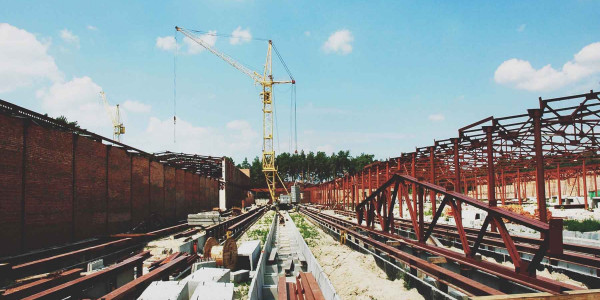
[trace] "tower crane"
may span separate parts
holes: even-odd
[[[200,45],[232,66],[248,76],[253,80],[255,84],[259,84],[263,87],[260,96],[263,106],[263,138],[262,167],[272,202],[276,202],[276,180],[280,181],[287,194],[287,189],[277,172],[275,161],[275,153],[273,143],[273,86],[277,84],[295,84],[295,80],[273,80],[271,54],[273,46],[271,39],[268,42],[267,54],[263,72],[261,73],[251,70],[231,57],[219,51],[204,41],[193,33],[183,28],[176,26],[176,30]]]
[[[106,98],[104,91],[101,91],[100,93],[104,107],[107,113],[111,119],[113,126],[113,140],[120,142],[121,140],[121,135],[125,134],[125,128],[121,120],[120,113],[119,104],[116,105],[116,110],[113,112]]]

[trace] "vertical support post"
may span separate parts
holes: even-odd
[[[488,186],[487,190],[487,194],[488,202],[489,206],[493,207],[497,206],[495,191],[495,173],[493,161],[493,141],[492,139],[493,127],[489,126],[484,126],[483,129],[486,134],[487,174]],[[493,221],[491,224],[491,232],[497,232],[496,224]]]
[[[598,196],[597,193],[598,189],[597,191],[597,181],[596,174],[597,176],[596,172],[597,170],[595,167],[592,171],[593,177],[594,193],[595,198],[596,197]]]
[[[561,182],[560,164],[561,163],[557,163],[557,185],[558,201],[559,205],[562,205],[563,203],[562,199]]]
[[[490,206],[497,206],[495,191],[495,171],[493,161],[493,141],[492,139],[493,127],[489,126],[484,126],[483,128],[486,134],[486,143],[487,165],[487,172],[488,188],[487,190],[488,202]]]
[[[416,200],[417,196],[417,192],[416,188],[417,188],[416,184],[413,183],[412,186],[412,194],[413,206],[413,210],[417,211],[416,210],[417,208],[417,202]],[[412,176],[416,178],[416,152],[413,152],[412,154],[412,158],[411,163],[412,161],[411,168]]]
[[[459,148],[459,140],[458,138],[454,138],[451,140],[453,144],[454,165],[455,169],[454,188],[456,192],[461,193],[461,169],[460,165]],[[456,204],[458,211],[459,214],[463,213],[462,212],[462,204],[460,200],[456,200]]]
[[[540,221],[547,222],[546,199],[544,181],[544,163],[542,143],[541,126],[542,126],[541,121],[542,111],[539,109],[530,109],[528,111],[530,116],[533,120],[534,130],[534,144],[535,152],[536,174],[537,198],[539,215]]]
[[[400,218],[403,218],[403,203],[400,192],[399,190],[398,202],[399,206],[399,214]],[[400,172],[400,158],[398,158],[397,161],[398,172]]]
[[[434,158],[435,152],[435,146],[430,146],[430,182],[435,185],[435,156]],[[436,195],[435,191],[431,190],[430,193],[431,210],[433,214],[434,213],[436,212]]]
[[[502,186],[501,191],[502,195],[501,200],[502,205],[505,206],[506,192],[505,186],[505,182],[504,169],[501,169],[501,182]]]
[[[423,212],[424,204],[424,191],[423,187],[419,186],[418,189],[418,222],[419,230],[417,239],[421,241],[423,240],[424,228],[424,210]]]
[[[585,208],[587,211],[588,207],[588,199],[587,180],[587,172],[586,167],[585,158],[583,158],[582,167],[582,176],[583,184],[584,200]]]
[[[372,192],[372,177],[371,166],[368,171],[368,194],[369,195],[365,194],[366,196],[370,196]]]

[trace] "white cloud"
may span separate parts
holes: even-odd
[[[539,69],[534,69],[529,61],[513,58],[503,62],[495,71],[494,78],[497,83],[506,85],[514,88],[532,91],[548,91],[558,89],[563,87],[580,81],[596,74],[600,73],[600,42],[596,42],[588,45],[575,54],[573,59],[565,63],[560,70],[555,69],[549,64]]]
[[[155,45],[158,48],[165,51],[173,51],[177,49],[182,49],[182,44],[178,44],[174,36],[165,36],[163,37],[157,37]],[[186,49],[185,53],[190,54],[197,54],[205,50],[205,48],[186,36],[183,40],[183,45],[185,45],[187,49]],[[209,31],[208,33],[199,35],[199,39],[200,39],[211,47],[215,45],[217,40],[216,31]]]
[[[151,111],[151,105],[148,105],[138,101],[131,100],[127,100],[120,106],[125,110],[137,113],[146,113]]]
[[[59,70],[53,58],[46,53],[51,43],[42,43],[32,34],[22,29],[18,28],[6,23],[0,23],[0,93],[9,92],[21,87],[27,87],[40,80],[49,80],[53,82],[62,80],[63,76]]]
[[[164,37],[157,37],[156,42],[156,47],[162,50],[168,51],[172,51],[176,49],[177,46],[175,38],[172,36],[166,36]]]
[[[133,145],[142,145],[145,151],[155,152],[168,150],[202,155],[243,157],[260,149],[260,140],[257,133],[246,120],[236,120],[228,122],[224,128],[217,128],[196,126],[185,120],[178,118],[175,130],[176,138],[176,143],[173,144],[173,137],[174,129],[173,120],[170,118],[162,120],[156,117],[150,117],[145,131],[138,135],[129,137],[128,142]]]
[[[445,116],[442,114],[432,114],[428,116],[428,119],[431,121],[437,122],[445,120]]]
[[[518,32],[523,32],[526,28],[526,24],[521,24],[517,29]]]
[[[196,54],[201,52],[206,49],[193,40],[187,37],[184,38],[184,43],[186,44],[187,48],[187,53],[190,54]],[[211,47],[215,45],[217,40],[217,31],[209,31],[208,33],[200,35],[199,38],[201,40]]]
[[[243,30],[241,26],[238,26],[232,33],[232,35],[230,39],[230,44],[235,45],[242,44],[248,42],[252,39],[252,36],[249,29],[248,28],[244,30]]]
[[[42,102],[42,110],[47,113],[52,117],[57,117],[63,115],[70,121],[77,121],[81,127],[97,133],[106,135],[111,132],[112,124],[100,101],[100,95],[101,87],[93,81],[90,77],[85,76],[75,78],[67,82],[58,82],[54,84],[49,88],[38,90],[36,95]]]
[[[310,37],[311,36],[311,32],[309,31],[305,31],[304,34],[306,37]]]
[[[353,48],[351,44],[354,40],[352,33],[348,29],[343,29],[333,33],[324,44],[322,49],[327,53],[348,54],[352,52]]]
[[[86,28],[89,30],[93,31],[97,31],[99,29],[95,26],[91,25],[87,25]]]
[[[64,29],[60,31],[60,35],[61,39],[67,43],[75,45],[78,48],[80,48],[79,37],[71,32],[71,31],[67,29]]]

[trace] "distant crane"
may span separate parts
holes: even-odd
[[[206,49],[248,76],[257,84],[262,85],[262,92],[259,94],[263,104],[263,142],[262,167],[270,194],[271,200],[275,202],[277,200],[275,195],[276,189],[276,179],[280,181],[287,194],[287,189],[277,172],[275,164],[275,153],[273,143],[273,97],[272,92],[274,84],[295,84],[295,79],[278,81],[273,80],[271,54],[273,46],[271,40],[268,41],[268,46],[266,60],[262,74],[258,72],[251,70],[227,55],[217,50],[194,34],[180,27],[176,26],[176,30],[180,32]],[[275,52],[279,55],[275,47]]]
[[[125,128],[121,120],[120,113],[119,104],[116,105],[116,109],[114,112],[111,108],[106,98],[104,91],[101,91],[100,93],[104,107],[107,113],[111,119],[113,126],[113,139],[121,143],[121,135],[125,134]]]

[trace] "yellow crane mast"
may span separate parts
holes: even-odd
[[[260,95],[263,105],[263,142],[262,167],[270,194],[271,200],[275,202],[277,200],[275,195],[276,185],[278,179],[287,193],[287,189],[278,174],[275,162],[275,152],[273,144],[273,86],[276,84],[295,84],[295,80],[273,80],[271,54],[273,41],[269,40],[265,65],[262,74],[248,68],[227,55],[219,51],[191,32],[183,28],[176,26],[176,30],[180,32],[212,53],[253,79],[254,83],[262,85],[262,91]]]
[[[104,91],[101,91],[100,93],[103,104],[106,111],[110,118],[113,125],[113,139],[121,143],[121,135],[125,134],[125,128],[121,120],[120,113],[119,104],[117,104],[114,113],[106,98]]]

